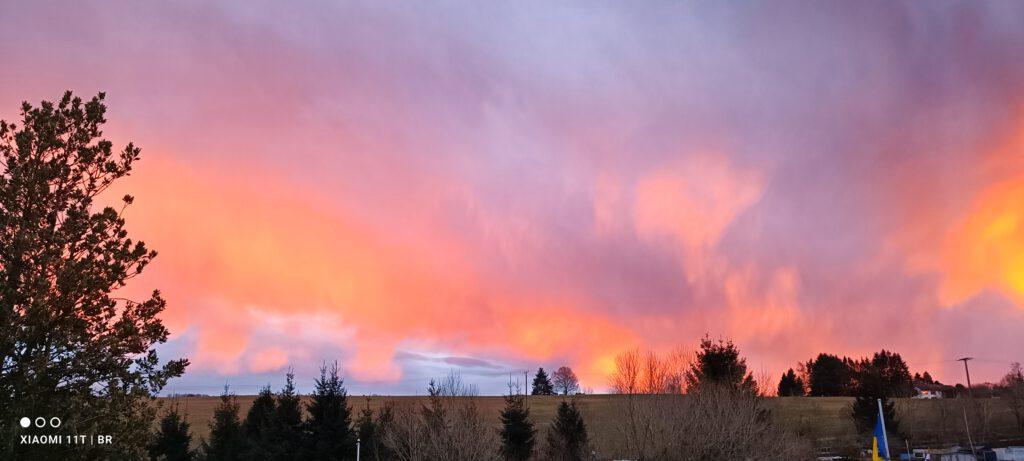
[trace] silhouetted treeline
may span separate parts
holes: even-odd
[[[477,409],[475,387],[464,383],[456,372],[439,381],[429,381],[427,402],[423,404],[387,402],[375,412],[367,406],[354,421],[338,366],[323,366],[310,401],[303,407],[295,390],[293,373],[287,372],[285,388],[276,393],[269,386],[262,388],[243,418],[236,398],[226,386],[209,424],[210,434],[194,450],[188,423],[175,404],[166,411],[156,429],[149,448],[150,459],[155,461],[356,460],[357,440],[361,459],[371,461],[442,460],[518,460],[541,459],[573,461],[592,459],[584,419],[571,399],[563,401],[542,445],[537,443],[536,433],[524,395],[510,385],[499,427],[491,426]],[[563,383],[564,393],[575,388]]]
[[[909,397],[913,395],[913,381],[908,366],[898,353],[881,350],[869,358],[855,359],[824,353],[799,365],[799,373],[789,370],[781,379],[779,385],[779,394],[787,396],[807,395],[812,396],[856,396],[867,380],[887,397]]]

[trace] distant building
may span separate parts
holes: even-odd
[[[913,385],[915,395],[911,398],[920,399],[934,399],[954,396],[957,393],[954,387],[937,383],[930,383],[919,381],[915,381]]]

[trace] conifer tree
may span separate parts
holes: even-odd
[[[189,431],[190,425],[179,411],[177,405],[169,408],[161,419],[149,449],[149,456],[151,460],[172,461],[192,461],[196,455],[191,448],[191,435]]]
[[[248,449],[246,458],[252,460],[262,460],[271,458],[277,449],[276,436],[274,424],[276,408],[275,397],[269,385],[261,389],[259,394],[250,408],[242,425],[243,433],[247,440]]]
[[[500,415],[501,425],[500,435],[502,444],[501,452],[505,459],[511,461],[525,461],[531,457],[535,444],[535,430],[533,424],[529,419],[529,409],[526,405],[524,396],[510,390],[509,395],[505,396],[506,405]]]
[[[303,459],[303,430],[302,409],[299,396],[296,391],[294,380],[294,374],[290,368],[286,375],[286,382],[285,386],[278,395],[274,416],[274,422],[273,426],[276,436],[277,450],[272,458],[276,460]]]
[[[355,435],[351,427],[351,409],[347,402],[347,392],[343,385],[343,380],[339,375],[339,369],[336,362],[328,369],[326,363],[320,368],[320,377],[316,381],[312,401],[306,406],[310,416],[305,425],[305,430],[308,439],[306,445],[310,453],[310,459],[328,461],[355,458]]]
[[[870,434],[877,422],[878,414],[878,399],[882,401],[882,411],[887,432],[891,434],[900,435],[899,423],[896,417],[895,404],[887,397],[887,382],[881,371],[869,366],[860,372],[858,384],[855,391],[855,398],[851,410],[851,416],[859,433],[864,434]]]
[[[210,423],[210,438],[202,444],[202,451],[206,461],[239,461],[243,459],[243,455],[246,450],[246,441],[244,437],[239,419],[239,406],[234,395],[229,393],[229,389],[226,385],[220,403],[214,412],[213,419]]]
[[[377,441],[377,427],[373,411],[368,406],[361,411],[355,423],[357,436],[360,443],[359,447],[364,457],[370,460],[376,460],[377,458],[374,448]]]
[[[125,194],[120,204],[104,191],[119,188],[120,180],[131,173],[141,150],[130,143],[119,151],[103,136],[106,108],[103,92],[85,102],[68,91],[56,102],[43,101],[38,107],[23,102],[18,126],[0,119],[0,379],[0,459],[65,459],[65,452],[46,445],[19,443],[17,420],[26,415],[59,415],[66,423],[75,422],[77,433],[116,434],[118,443],[77,445],[73,453],[87,459],[146,458],[156,414],[151,401],[170,379],[184,374],[188,360],[160,361],[155,347],[167,340],[169,333],[159,317],[166,304],[158,291],[124,290],[153,261],[157,254],[143,242],[129,236],[125,210],[134,200]],[[128,291],[138,295],[126,300]]]
[[[368,406],[361,411],[356,423],[358,437],[361,442],[362,459],[373,461],[390,460],[395,459],[394,453],[389,450],[384,441],[388,427],[394,423],[391,402],[386,402],[376,413]]]
[[[556,417],[548,431],[547,438],[546,454],[548,459],[554,461],[580,461],[589,458],[589,440],[585,423],[574,401],[570,402],[562,401],[559,406]]]
[[[533,381],[531,395],[552,395],[554,392],[553,386],[548,376],[543,367],[540,367],[537,372]]]
[[[789,369],[781,378],[778,387],[778,396],[782,397],[793,396],[804,396],[805,392],[803,380],[797,376],[793,369]]]
[[[747,366],[738,349],[731,340],[722,340],[712,341],[709,336],[705,335],[700,344],[700,350],[696,353],[696,358],[686,375],[687,384],[689,392],[698,392],[701,387],[712,386],[719,386],[743,392],[755,393],[757,389],[752,374],[747,372]]]

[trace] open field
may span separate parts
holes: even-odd
[[[896,399],[896,406],[903,431],[914,446],[941,446],[967,442],[963,415],[966,408],[975,442],[979,439],[1004,443],[1024,441],[1024,434],[1015,425],[1015,421],[1009,409],[998,399],[960,399],[928,400]],[[765,405],[779,422],[790,429],[816,441],[818,447],[828,447],[841,451],[853,450],[858,446],[852,421],[848,415],[852,398],[838,397],[788,397],[784,398],[765,398]],[[604,456],[618,455],[622,440],[619,426],[623,395],[582,395],[576,397],[587,424],[594,447]],[[175,401],[186,411],[196,440],[207,435],[209,422],[220,397],[179,397],[159,399],[164,402]],[[542,435],[555,414],[561,396],[529,396],[532,419]],[[349,396],[355,418],[359,410],[368,407],[375,410],[387,402],[420,404],[427,400],[422,396]],[[501,396],[474,397],[482,413],[498,426],[498,415],[505,402]],[[251,404],[254,396],[238,396],[243,418]]]

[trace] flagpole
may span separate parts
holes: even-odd
[[[881,423],[884,441],[885,441],[886,451],[886,459],[891,459],[891,451],[887,436],[887,433],[885,425],[882,403],[881,399],[877,399],[878,406],[879,412],[879,419]]]

